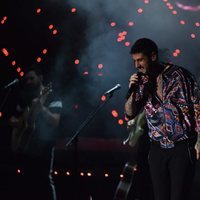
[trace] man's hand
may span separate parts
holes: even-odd
[[[137,85],[139,80],[139,78],[137,73],[135,73],[130,77],[129,82],[129,88],[130,88],[132,84]]]
[[[195,145],[196,155],[197,160],[200,160],[200,133],[198,133],[198,136],[197,141]]]
[[[43,110],[43,106],[39,98],[36,98],[32,100],[32,107],[31,105],[32,114],[33,112],[35,116],[36,115]]]

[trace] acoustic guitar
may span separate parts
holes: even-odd
[[[124,145],[128,144],[129,146],[133,147],[137,155],[138,151],[138,141],[139,139],[145,131],[146,121],[144,111],[142,111],[133,119],[127,122],[127,130],[129,133],[128,137],[123,141],[123,142]],[[137,163],[133,164],[131,162],[127,162],[124,167],[123,172],[123,176],[120,180],[117,187],[116,192],[115,190],[114,200],[127,200],[128,195],[133,182],[134,174],[137,170]]]
[[[122,178],[121,178],[119,183],[118,184],[117,188],[115,192],[114,199],[112,200],[127,200],[127,199],[130,189],[131,188],[134,174],[137,169],[137,165],[136,164],[134,165],[129,162],[127,162],[124,167],[123,171],[122,175],[123,174]]]
[[[37,115],[35,117],[35,111],[32,105],[31,106],[27,106],[22,115],[18,120],[19,120],[18,125],[17,127],[13,128],[12,133],[12,138],[11,147],[13,152],[26,152],[34,132],[35,128],[35,122]],[[50,82],[41,92],[38,98],[43,106],[46,100],[48,95],[52,92],[52,85]]]

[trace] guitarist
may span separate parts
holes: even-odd
[[[15,154],[16,162],[17,167],[21,168],[23,177],[23,181],[18,184],[19,188],[19,199],[44,199],[55,200],[56,196],[54,184],[51,176],[54,156],[54,144],[56,139],[57,133],[56,129],[59,125],[62,106],[61,100],[54,95],[50,86],[44,86],[42,73],[40,69],[34,66],[26,71],[24,78],[24,87],[18,98],[19,100],[16,107],[16,111],[10,120],[11,125],[13,128],[11,145],[12,143],[12,149]]]

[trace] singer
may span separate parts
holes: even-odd
[[[16,159],[17,166],[21,166],[23,170],[23,179],[15,187],[19,187],[16,199],[20,199],[24,200],[31,199],[41,199],[56,200],[54,184],[52,177],[52,170],[54,158],[54,144],[56,140],[56,136],[57,132],[56,129],[59,125],[62,106],[62,102],[60,100],[52,91],[51,85],[44,86],[43,82],[43,78],[41,70],[35,66],[32,66],[26,71],[22,91],[19,91],[20,95],[16,108],[10,120],[12,128],[12,149]]]
[[[196,159],[200,159],[200,91],[194,76],[187,70],[179,66],[166,63],[160,63],[158,60],[158,48],[155,42],[147,38],[141,38],[134,43],[131,49],[131,56],[134,62],[136,69],[144,75],[138,76],[138,72],[131,75],[129,82],[129,87],[130,93],[125,104],[125,114],[130,119],[134,118],[139,113],[141,109],[144,109],[149,131],[149,136],[151,143],[148,160],[152,179],[155,198],[155,200],[188,200],[193,180],[195,163]]]

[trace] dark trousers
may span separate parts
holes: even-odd
[[[194,147],[190,147],[187,141],[182,141],[177,143],[174,148],[168,149],[164,149],[159,146],[159,144],[152,143],[150,148],[149,157],[148,157],[154,192],[155,200],[188,200],[190,191],[192,187],[193,177],[194,179],[195,163],[195,151]]]

